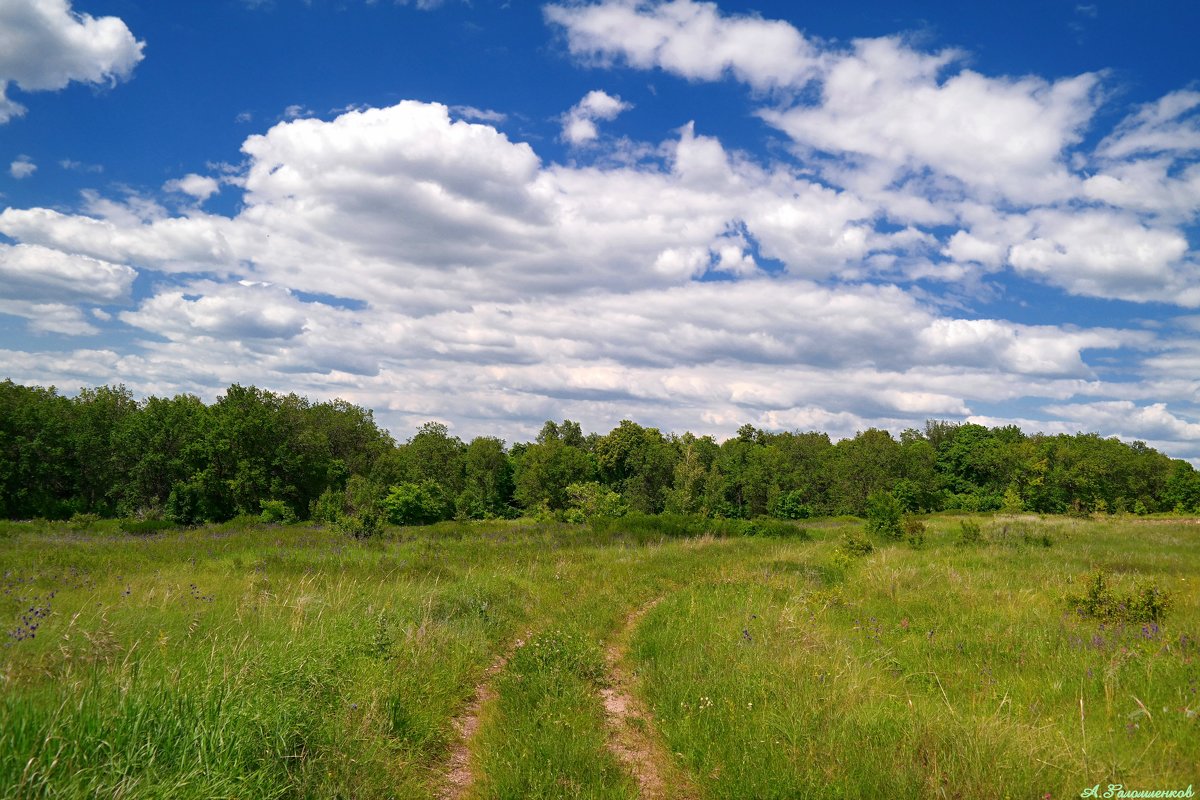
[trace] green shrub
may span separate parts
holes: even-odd
[[[758,517],[748,524],[755,526],[753,535],[781,538],[795,538],[806,539],[810,538],[808,531],[804,528],[783,520],[767,517]]]
[[[901,540],[904,534],[901,525],[902,510],[899,502],[890,492],[874,491],[867,497],[866,528],[868,533],[880,535],[888,539],[895,540]]]
[[[336,523],[342,517],[345,498],[345,491],[328,488],[310,504],[310,518],[315,522],[330,524]]]
[[[651,515],[639,512],[632,512],[623,517],[595,517],[589,520],[589,524],[596,533],[627,533],[639,536],[661,536],[671,538],[683,538],[699,536],[709,533],[716,533],[712,528],[714,521],[699,515],[679,514],[669,514]]]
[[[976,520],[964,519],[960,521],[960,529],[958,543],[959,545],[966,546],[978,544],[983,541],[982,527]]]
[[[922,521],[912,518],[906,518],[903,525],[905,541],[916,550],[924,546],[926,539],[926,527]]]
[[[1010,485],[1006,490],[1003,496],[1000,510],[1006,514],[1017,514],[1022,513],[1025,509],[1024,503],[1020,495],[1015,486]]]
[[[1132,594],[1126,596],[1125,603],[1127,610],[1127,619],[1132,622],[1158,622],[1164,617],[1174,604],[1174,595],[1152,582],[1136,586]]]
[[[439,485],[431,480],[418,483],[405,482],[392,487],[382,502],[382,509],[391,523],[398,525],[420,525],[429,524],[447,519],[451,516],[451,510]]]
[[[260,500],[261,513],[258,521],[267,524],[290,524],[297,521],[297,516],[291,507],[284,500]]]
[[[71,517],[68,522],[69,528],[74,531],[81,531],[90,530],[98,523],[100,518],[97,514],[76,512]]]
[[[210,518],[210,509],[206,489],[197,481],[175,482],[171,489],[164,510],[167,518],[180,525],[186,525],[198,523]],[[228,515],[222,515],[215,518],[220,518]]]
[[[365,510],[355,515],[345,515],[339,518],[335,525],[340,532],[358,539],[370,538],[379,535],[382,531],[382,521],[380,515],[372,510]]]
[[[832,574],[838,578],[843,578],[849,571],[854,560],[843,548],[839,547],[833,550],[830,559],[830,569]]]
[[[794,490],[778,496],[773,503],[771,511],[774,516],[783,519],[795,520],[800,519],[808,519],[814,515],[812,507],[804,501],[804,493],[800,490]]]
[[[1171,593],[1153,583],[1136,585],[1132,593],[1120,593],[1109,584],[1107,574],[1102,570],[1097,570],[1088,581],[1082,595],[1067,595],[1067,602],[1078,614],[1108,622],[1126,622],[1133,623],[1158,622],[1164,617],[1173,604],[1174,599]]]
[[[629,512],[621,495],[594,481],[581,483],[573,483],[567,486],[568,508],[567,520],[571,522],[581,522],[596,517],[623,517]]]
[[[874,546],[860,528],[850,528],[844,533],[842,544],[842,548],[848,556],[855,557],[863,557],[873,552]]]

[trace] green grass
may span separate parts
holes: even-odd
[[[1166,790],[1200,782],[1200,526],[1184,520],[987,520],[980,544],[960,544],[960,517],[932,517],[921,549],[877,540],[872,554],[851,560],[834,554],[854,520],[818,520],[763,536],[685,518],[583,526],[515,522],[455,523],[391,531],[382,539],[357,541],[321,527],[238,524],[133,535],[103,523],[84,530],[48,523],[0,523],[0,797],[435,797],[456,735],[451,720],[467,705],[486,670],[522,635],[528,639],[494,678],[472,754],[476,798],[635,798],[637,785],[609,752],[599,689],[605,684],[603,649],[634,610],[659,599],[634,630],[627,659],[667,747],[705,797],[1067,797],[1097,783]],[[1073,613],[1069,601],[1100,568],[1120,593],[1150,580],[1173,593],[1173,607],[1157,627],[1106,623]]]

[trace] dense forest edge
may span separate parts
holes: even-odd
[[[746,425],[725,442],[689,433],[673,434],[625,420],[606,434],[584,433],[576,421],[546,422],[534,441],[510,444],[489,435],[463,442],[440,423],[428,422],[401,444],[375,422],[371,411],[341,400],[322,402],[234,384],[210,406],[191,394],[137,400],[125,386],[86,388],[69,398],[52,387],[26,386],[7,380],[0,384],[0,516],[11,519],[93,517],[188,525],[252,515],[266,521],[312,520],[338,525],[357,535],[369,535],[383,524],[426,524],[443,520],[549,516],[566,521],[644,514],[751,520],[760,518],[795,519],[832,515],[863,515],[880,504],[908,514],[949,510],[1054,513],[1192,513],[1200,511],[1200,475],[1188,462],[1171,458],[1139,441],[1128,443],[1094,434],[1027,434],[1015,426],[994,427],[935,420],[895,437],[886,430],[869,429],[835,443],[823,432],[769,432]]]

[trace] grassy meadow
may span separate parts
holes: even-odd
[[[873,541],[872,553],[849,556],[844,539],[862,525],[850,519],[814,520],[784,536],[671,536],[648,525],[481,522],[390,529],[381,537],[359,541],[318,525],[266,526],[246,521],[138,536],[119,532],[114,524],[0,523],[0,797],[257,798],[532,798],[1075,797],[1094,784],[1163,791],[1200,783],[1200,529],[1192,519],[981,517],[982,541],[962,544],[963,517],[928,518],[923,543]],[[1098,568],[1118,596],[1151,584],[1169,594],[1169,609],[1157,622],[1081,615],[1067,598],[1084,595]],[[613,681],[614,658],[646,713],[615,719],[600,696]],[[612,744],[622,724],[658,744],[631,767]],[[456,782],[451,769],[467,713],[474,715],[465,755],[470,779]],[[671,777],[647,792],[643,770]]]

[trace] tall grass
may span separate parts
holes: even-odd
[[[979,542],[959,544],[959,519],[929,518],[922,549],[877,541],[873,553],[854,560],[834,554],[854,520],[805,521],[811,542],[794,525],[772,537],[675,519],[581,526],[516,521],[393,529],[382,539],[358,541],[319,527],[238,524],[131,535],[112,527],[81,530],[54,524],[0,524],[0,797],[436,797],[460,714],[488,668],[523,633],[532,636],[493,679],[494,694],[472,746],[476,797],[632,797],[636,786],[609,752],[598,690],[605,682],[603,649],[638,607],[662,599],[638,624],[627,655],[669,751],[706,797],[1063,796],[1106,781],[1153,789],[1194,783],[1200,754],[1200,565],[1197,526],[1176,522],[982,520]],[[1174,595],[1168,616],[1146,626],[1106,622],[1076,613],[1069,602],[1101,568],[1118,595],[1150,581]]]
[[[957,530],[938,521],[926,549],[879,548],[844,572],[822,568],[832,559],[829,542],[773,560],[758,583],[724,581],[694,585],[656,606],[634,640],[632,652],[671,750],[680,753],[708,797],[1045,797],[1075,796],[1095,783],[1182,789],[1196,779],[1200,666],[1196,527],[1086,524],[1066,530],[1052,523],[1044,532],[1059,539],[1051,548],[997,535],[974,549],[956,546]],[[1065,597],[1098,564],[1170,585],[1182,604],[1162,625],[1110,626],[1075,614]]]

